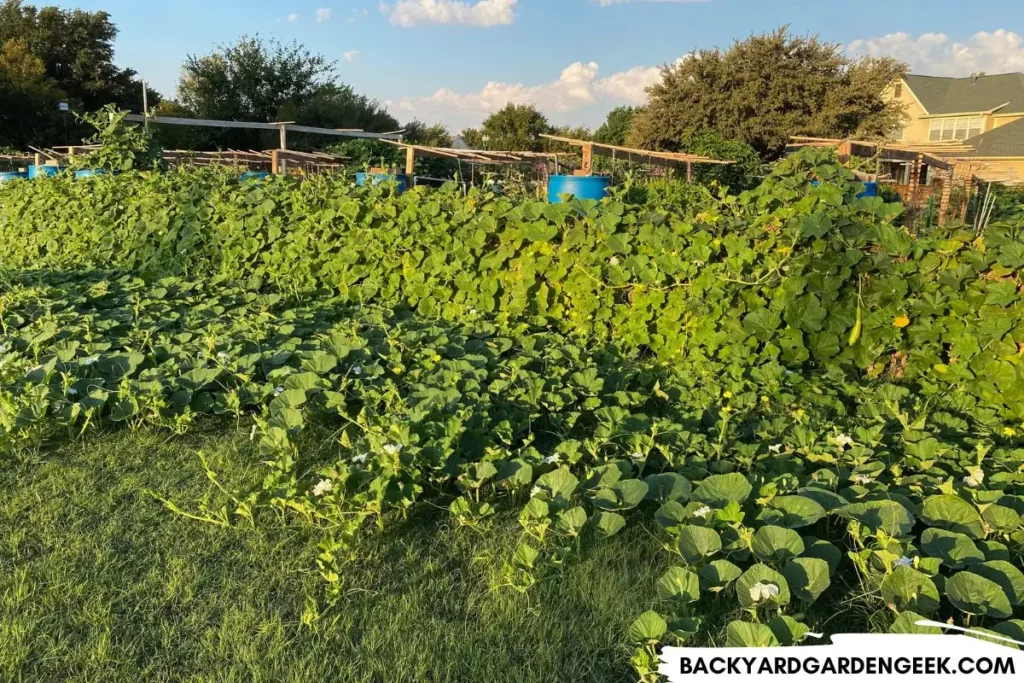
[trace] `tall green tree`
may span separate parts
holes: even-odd
[[[682,149],[682,142],[694,131],[712,129],[725,138],[747,142],[767,161],[781,156],[791,135],[801,134],[826,137],[882,135],[896,128],[903,114],[897,104],[884,102],[881,96],[884,87],[906,71],[907,66],[891,58],[851,60],[844,55],[841,45],[791,34],[787,26],[767,34],[753,35],[726,50],[704,49],[675,65],[664,68],[661,81],[649,89],[650,103],[635,119],[628,140],[639,146],[669,150]]]
[[[4,0],[0,5],[0,45],[5,46],[4,102],[0,104],[0,120],[9,121],[17,118],[20,122],[14,135],[9,130],[4,136],[16,139],[18,146],[63,144],[66,139],[76,143],[89,129],[72,117],[59,117],[54,114],[57,101],[67,101],[73,110],[81,112],[96,110],[108,104],[137,111],[142,107],[142,84],[132,69],[122,69],[115,65],[113,44],[117,29],[106,12],[90,12],[50,6],[39,8],[19,0]],[[26,87],[29,75],[36,83],[13,108],[8,104],[15,87]],[[152,105],[160,101],[160,95],[150,89],[148,98]],[[21,86],[11,85],[17,80]],[[42,74],[37,67],[41,62]]]
[[[621,146],[625,144],[635,117],[640,109],[627,106],[620,106],[609,112],[605,122],[595,131],[593,139],[597,142]]]
[[[551,133],[553,129],[544,115],[534,105],[509,103],[501,109],[490,114],[479,129],[465,129],[460,135],[468,147],[478,149],[540,151],[547,149],[548,145],[540,135]]]
[[[285,44],[256,37],[243,38],[206,56],[189,56],[183,66],[176,107],[190,117],[264,122],[292,121],[305,125],[335,128],[358,128],[378,132],[398,129],[398,122],[377,102],[354,92],[352,88],[337,81],[334,63],[297,43]],[[207,128],[194,130],[190,146],[250,147],[276,145],[275,134],[241,129],[220,130]],[[330,140],[308,140],[301,137],[288,143],[290,148],[298,149],[326,145]]]
[[[0,145],[23,150],[32,142],[45,140],[48,133],[54,128],[57,105],[62,95],[46,75],[44,62],[30,52],[27,42],[23,39],[9,39],[0,46]]]

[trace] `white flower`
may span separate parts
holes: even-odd
[[[255,424],[253,424],[250,431],[250,441],[253,441],[256,434],[257,428]]]
[[[384,452],[389,455],[397,455],[402,449],[402,445],[389,443],[383,446]]]
[[[333,490],[333,482],[328,479],[324,479],[317,483],[312,490],[313,496],[320,497]]]
[[[74,396],[78,394],[78,393],[77,389],[73,388],[69,388],[67,392],[69,396]]]
[[[0,354],[5,353],[7,350],[7,346],[0,344]]]
[[[478,312],[476,308],[474,307],[469,309],[469,313],[474,315]]]
[[[903,556],[894,561],[893,566],[895,567],[911,567],[913,564],[913,559],[907,556]]]
[[[772,453],[778,454],[780,453],[782,448],[782,444],[773,444],[775,445],[770,445],[768,448],[769,452]]]
[[[641,461],[646,459],[646,454],[639,450],[630,455],[631,459],[635,462]]]
[[[357,455],[352,458],[352,462],[361,465],[366,463],[368,458],[368,453],[362,453]]]
[[[543,464],[555,464],[559,462],[559,454],[553,454],[543,458]]]
[[[535,497],[543,493],[543,489],[542,489],[538,486],[534,486],[531,490],[531,497]]]
[[[706,517],[712,513],[712,509],[707,505],[703,505],[692,513],[694,514],[692,515],[703,518]]]
[[[976,488],[981,486],[985,477],[984,473],[980,468],[976,468],[963,478],[963,482],[969,487]]]
[[[218,352],[217,357],[219,359],[223,360],[228,358],[228,354],[227,353],[222,351],[223,352]]]
[[[869,475],[861,474],[856,474],[851,477],[851,481],[855,483],[866,485],[874,480]]]
[[[615,266],[619,264],[619,259],[614,256],[609,259],[609,264],[613,266]]]
[[[776,584],[758,582],[750,588],[749,593],[752,600],[756,602],[773,598],[779,595],[780,589]]]
[[[285,390],[283,386],[279,386],[274,389],[274,396],[275,396],[279,395],[285,391]]]
[[[854,440],[849,436],[841,433],[832,438],[834,443],[841,448],[845,448],[854,444]]]
[[[82,360],[82,364],[86,366],[90,366],[94,364],[99,360],[98,356],[91,356]]]
[[[362,374],[363,370],[362,366],[358,365],[354,365],[351,370],[352,374],[357,375],[358,375]]]

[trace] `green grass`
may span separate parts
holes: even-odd
[[[315,540],[303,530],[268,520],[258,528],[221,528],[175,516],[145,492],[148,488],[188,506],[211,490],[195,453],[199,448],[232,485],[260,477],[260,467],[246,429],[223,428],[178,438],[156,431],[110,433],[6,463],[0,473],[0,680],[167,680],[526,681],[633,681],[624,634],[633,618],[649,607],[654,582],[669,561],[642,524],[633,526],[527,596],[493,586],[498,569],[519,536],[513,516],[502,515],[486,533],[452,528],[446,513],[424,506],[359,544],[359,561],[350,567],[348,598],[309,627],[301,623],[308,599],[323,595],[314,562]]]

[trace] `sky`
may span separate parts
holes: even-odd
[[[510,101],[536,103],[555,124],[598,126],[613,106],[643,104],[645,88],[659,79],[660,68],[699,48],[726,47],[735,40],[788,23],[796,34],[813,34],[842,45],[851,56],[889,54],[910,63],[913,73],[956,76],[1024,70],[1024,3],[1019,0],[956,1],[938,0],[862,0],[858,3],[787,0],[180,0],[165,3],[142,0],[77,0],[28,2],[108,12],[119,30],[115,61],[135,70],[163,95],[174,96],[181,64],[187,55],[203,55],[246,34],[299,42],[337,62],[337,77],[358,91],[384,103],[398,120],[445,124],[453,131],[479,124],[487,114]]]

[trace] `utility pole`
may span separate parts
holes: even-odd
[[[149,134],[149,123],[147,82],[142,81],[142,92],[144,123],[144,128],[147,135]]]

